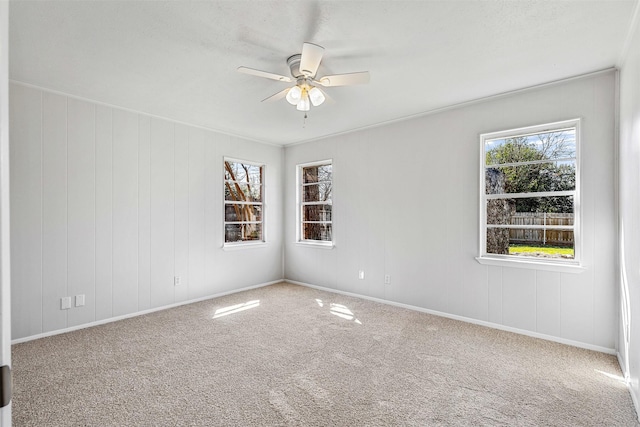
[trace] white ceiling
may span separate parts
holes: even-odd
[[[109,104],[270,143],[285,144],[309,140],[381,123],[496,94],[616,66],[623,52],[637,1],[525,1],[277,1],[10,1],[10,79]],[[284,100],[263,104],[260,100],[285,88],[287,84],[238,73],[235,68],[242,65],[289,76],[286,58],[300,51],[305,40],[327,48],[318,75],[368,70],[371,74],[370,85],[326,89],[335,102],[311,109],[304,128],[302,114]]]

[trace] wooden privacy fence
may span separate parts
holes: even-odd
[[[519,212],[511,216],[511,225],[520,225],[525,228],[532,225],[541,226],[544,228],[528,229],[510,229],[509,244],[532,244],[543,245],[566,246],[573,246],[574,236],[572,230],[567,230],[547,229],[546,226],[569,226],[573,225],[574,217],[573,213],[546,213],[524,212]]]

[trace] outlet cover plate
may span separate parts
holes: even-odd
[[[84,306],[85,304],[85,295],[83,294],[79,295],[76,295],[75,298],[75,306],[77,307]]]

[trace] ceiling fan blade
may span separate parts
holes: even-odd
[[[313,44],[305,42],[303,45],[300,62],[299,68],[301,73],[305,74],[304,75],[312,77],[316,75],[319,66],[323,56],[324,48],[318,45]]]
[[[288,77],[272,73],[259,70],[241,66],[242,67],[238,67],[237,71],[247,74],[265,78],[286,82],[290,82],[293,80],[289,77]]]
[[[343,86],[350,85],[365,84],[370,81],[370,76],[368,71],[363,71],[365,72],[360,72],[341,74],[325,76],[317,81],[320,85],[327,87]]]
[[[262,100],[261,102],[272,102],[277,101],[283,98],[287,95],[287,93],[291,88],[288,87],[281,91],[277,92],[277,93]]]
[[[323,90],[316,86],[321,92],[325,98],[325,100],[324,102],[328,104],[334,104],[337,102],[325,91],[327,90]]]

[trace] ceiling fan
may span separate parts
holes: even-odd
[[[324,53],[324,48],[316,44],[305,42],[302,48],[302,53],[290,56],[287,60],[291,75],[290,77],[241,66],[237,70],[243,73],[289,83],[296,82],[295,86],[287,88],[263,100],[270,102],[286,98],[289,103],[296,106],[299,111],[309,111],[311,105],[318,106],[324,102],[327,96],[318,86],[329,87],[363,84],[368,83],[370,78],[368,71],[331,75],[320,77],[316,75]]]

